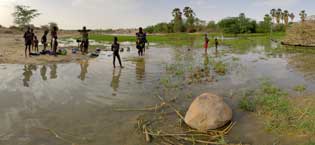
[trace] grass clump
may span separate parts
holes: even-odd
[[[245,96],[240,100],[239,105],[239,106],[242,110],[250,112],[254,112],[256,108],[256,104],[255,100],[252,99],[247,96]]]
[[[303,97],[293,98],[288,96],[288,94],[270,83],[265,81],[261,84],[261,88],[255,92],[255,98],[251,99],[246,96],[240,101],[239,106],[242,109],[246,111],[255,111],[264,121],[266,130],[282,135],[288,134],[299,135],[311,135],[315,133],[315,99],[312,97]]]

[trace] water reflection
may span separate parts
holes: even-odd
[[[88,72],[89,61],[88,60],[84,60],[80,62],[80,66],[81,70],[79,78],[83,81],[85,80],[86,76],[86,75]]]
[[[144,58],[138,58],[140,59],[136,61],[136,76],[137,80],[143,80],[145,76],[145,62]]]
[[[116,93],[117,91],[117,90],[119,87],[120,78],[121,74],[121,69],[118,70],[118,74],[116,76],[116,69],[113,69],[112,76],[112,80],[110,85]]]
[[[57,64],[51,64],[53,65],[49,65],[50,69],[50,79],[56,79],[58,77],[57,74]]]
[[[46,73],[47,71],[46,65],[43,65],[40,70],[40,72],[42,80],[46,81],[47,79]]]
[[[32,76],[33,75],[32,70],[36,70],[36,66],[31,64],[32,65],[24,65],[24,69],[22,70],[24,70],[23,75],[24,76],[23,80],[23,84],[25,87],[29,87],[29,82]]]

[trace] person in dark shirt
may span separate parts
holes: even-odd
[[[31,47],[32,43],[33,35],[31,32],[31,28],[29,27],[28,27],[26,33],[25,31],[23,38],[24,36],[25,44],[25,57],[27,57],[27,48],[29,51],[29,56],[31,52]]]
[[[114,69],[116,67],[115,62],[116,56],[118,60],[121,68],[123,68],[120,57],[119,53],[120,45],[118,42],[118,38],[116,37],[114,37],[114,41],[111,47],[111,49],[113,52],[113,63]]]
[[[217,51],[219,43],[219,42],[217,38],[215,38],[215,50],[217,54],[218,51],[218,49]]]
[[[32,39],[31,42],[32,40],[31,47],[32,45],[32,50],[34,50],[34,46],[35,46],[34,42],[34,38],[35,34],[33,28],[32,30],[32,27],[30,31],[32,35]]]
[[[85,26],[84,25],[83,30],[77,30],[82,34],[81,45],[81,50],[82,54],[88,53],[89,41],[89,35],[88,33],[92,30],[87,30]],[[83,48],[85,49],[82,49]]]
[[[48,30],[45,30],[44,34],[41,39],[41,42],[43,46],[43,52],[45,52],[48,44],[47,41]]]
[[[53,27],[53,32],[52,30],[51,35],[52,39],[51,37],[52,41],[50,42],[52,42],[53,54],[56,55],[57,55],[57,53],[58,41],[57,40],[58,38],[57,33],[58,29],[55,25],[55,27]]]
[[[145,48],[145,44],[147,41],[146,37],[146,33],[144,33],[142,28],[140,26],[139,31],[140,32],[136,33],[136,46],[138,50],[138,54],[139,56],[143,56],[143,53]]]
[[[39,42],[36,35],[34,35],[34,44],[35,52],[38,53],[39,49],[38,51],[38,46]]]

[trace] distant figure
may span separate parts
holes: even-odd
[[[29,27],[28,26],[26,33],[25,31],[23,38],[24,36],[25,44],[25,57],[27,57],[27,48],[29,51],[29,57],[31,53],[31,47],[32,43],[33,35],[31,32],[31,28]]]
[[[32,50],[34,50],[34,45],[35,47],[34,40],[35,34],[33,29],[29,30],[31,31],[32,37],[32,45],[31,43],[32,47]]]
[[[204,43],[205,53],[207,53],[208,46],[209,40],[208,36],[209,35],[205,34],[204,39]]]
[[[136,33],[136,39],[137,37],[136,42],[136,46],[138,50],[138,54],[139,56],[143,56],[143,52],[146,50],[144,50],[145,48],[145,44],[147,41],[146,37],[146,33],[144,33],[142,27],[141,28],[140,26],[139,31],[140,32]]]
[[[118,38],[116,37],[114,37],[114,41],[111,47],[111,49],[113,52],[113,65],[115,69],[116,65],[115,67],[115,60],[117,56],[121,69],[122,68],[123,68],[120,57],[119,53],[120,45],[118,42]]]
[[[55,25],[53,28],[53,32],[52,30],[51,35],[52,39],[51,37],[51,43],[53,51],[53,53],[56,57],[57,53],[58,41],[57,42],[58,37],[57,33],[58,29]]]
[[[217,54],[218,51],[218,49],[217,51],[219,43],[219,42],[217,38],[215,38],[215,50]]]
[[[47,41],[48,30],[45,30],[44,34],[41,39],[41,42],[43,46],[43,52],[45,52],[48,44]]]
[[[38,48],[39,40],[38,41],[36,34],[34,37],[34,44],[35,52],[38,53],[39,52]]]
[[[84,25],[83,30],[78,30],[78,33],[79,31],[82,35],[81,45],[80,46],[82,54],[84,54],[88,53],[89,41],[89,36],[88,32],[92,31],[91,30],[87,30],[85,26]]]

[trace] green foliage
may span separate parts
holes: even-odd
[[[230,17],[223,19],[218,22],[218,24],[221,30],[226,33],[238,34],[243,33],[255,33],[256,31],[256,25],[257,27],[256,21],[252,20],[248,18],[246,18],[245,14],[241,13],[239,17]]]
[[[306,90],[306,86],[304,85],[296,85],[298,86],[294,86],[293,90],[300,93],[304,92]]]
[[[39,11],[35,9],[32,9],[28,6],[20,5],[16,5],[15,8],[14,13],[12,14],[14,17],[14,23],[18,25],[20,28],[24,28],[26,26],[30,24],[31,20],[35,18],[41,14],[37,12]]]
[[[149,26],[146,28],[145,29],[146,32],[151,33],[172,33],[173,31],[173,24],[171,23],[158,23],[158,24],[153,26]]]
[[[244,96],[240,101],[239,103],[239,107],[243,110],[245,111],[254,112],[256,108],[256,104],[255,100],[254,100],[248,96]]]

